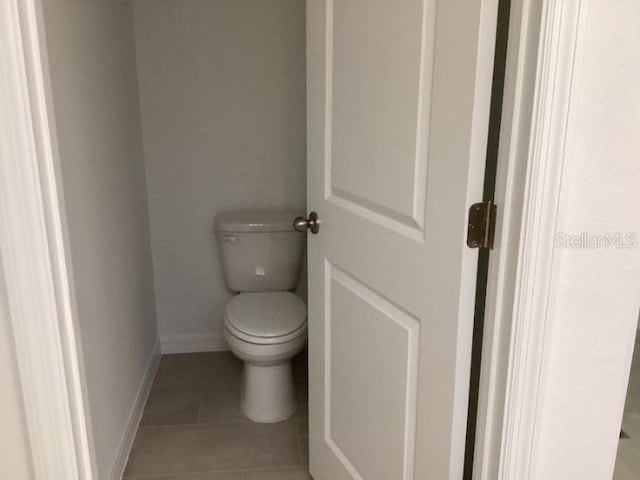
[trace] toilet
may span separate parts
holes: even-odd
[[[293,230],[293,220],[301,212],[289,211],[242,211],[219,214],[215,220],[215,230],[224,278],[228,288],[236,294],[227,303],[224,324],[224,336],[232,353],[244,361],[241,408],[247,418],[258,423],[275,423],[289,418],[296,410],[291,360],[307,343],[307,310],[305,302],[291,291],[297,286],[304,252],[305,234]]]

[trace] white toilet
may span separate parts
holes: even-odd
[[[305,302],[290,291],[297,286],[304,252],[305,234],[293,230],[293,220],[300,212],[287,211],[271,212],[263,211],[226,212],[216,217],[215,228],[226,286],[237,293],[227,304],[224,325],[224,336],[232,352],[244,362],[241,408],[250,420],[262,423],[273,423],[288,419],[295,411],[296,405],[294,393],[291,360],[307,343],[307,311]]]

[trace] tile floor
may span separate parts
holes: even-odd
[[[162,357],[125,472],[125,480],[308,480],[308,452],[306,351],[293,360],[298,410],[292,418],[283,422],[269,425],[252,423],[243,416],[239,408],[242,365],[230,352],[201,353],[166,355]]]
[[[625,409],[622,428],[629,438],[622,438],[619,442],[618,453],[614,477],[614,480],[636,480],[640,479],[640,333],[636,340],[630,379]]]

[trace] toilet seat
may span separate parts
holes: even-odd
[[[284,343],[306,334],[306,323],[307,312],[305,303],[296,295],[287,291],[270,292],[242,293],[230,299],[226,309],[225,326],[230,334],[244,341],[256,344],[273,344]]]

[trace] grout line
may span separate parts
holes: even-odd
[[[193,471],[172,473],[154,474],[149,474],[130,476],[124,476],[123,480],[149,479],[148,478],[154,479],[157,478],[173,477],[185,475],[218,474],[233,473],[254,473],[287,471],[295,471],[300,469],[307,470],[305,466],[300,464],[301,465],[289,465],[270,467],[247,468],[231,469],[217,470]]]
[[[200,392],[197,409],[196,410],[196,415],[195,424],[200,424],[200,416],[206,394],[207,387],[201,387]]]
[[[301,444],[300,439],[298,436],[296,443],[297,443],[297,447],[298,459],[300,465],[303,466],[303,456]]]
[[[175,427],[195,427],[200,426],[204,427],[208,426],[225,425],[263,425],[263,426],[284,424],[295,420],[295,415],[285,420],[271,424],[254,422],[248,419],[244,420],[234,420],[213,422],[193,423],[182,423],[168,424],[150,425],[140,426],[138,430],[147,429],[173,428]]]
[[[298,455],[298,462],[302,465],[303,465],[303,461],[301,445],[301,440],[300,433],[298,425],[298,418],[296,418],[296,414],[294,414],[294,425],[296,437],[296,447]],[[297,414],[297,409],[296,412]]]
[[[153,391],[156,392],[181,391],[188,390],[194,390],[211,388],[230,387],[239,387],[241,383],[237,382],[235,383],[223,383],[205,384],[181,386],[159,386],[153,385]]]
[[[304,460],[304,451],[303,453],[305,443],[304,441],[304,437],[300,436],[298,433],[297,438],[298,459],[302,468],[307,468],[308,470],[308,466],[305,465]]]

